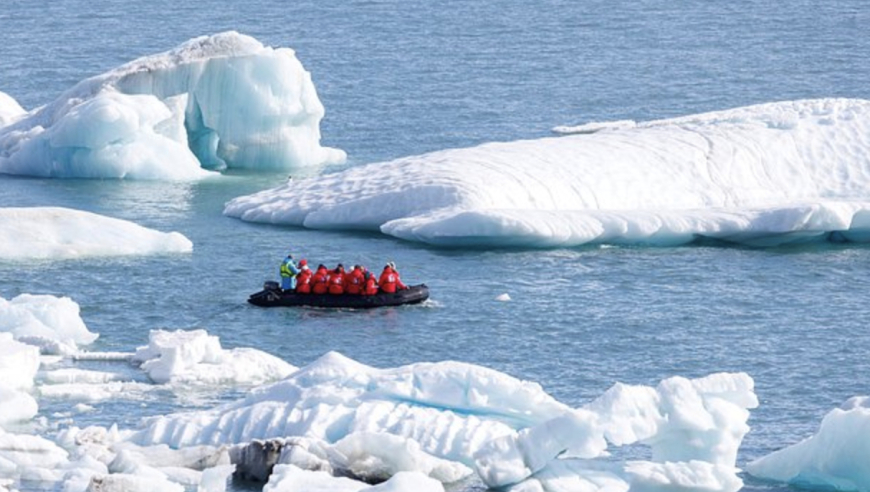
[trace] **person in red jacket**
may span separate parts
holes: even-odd
[[[326,294],[328,291],[328,284],[327,282],[328,272],[326,268],[323,264],[320,264],[317,270],[312,277],[311,281],[312,289],[312,293],[317,294]]]
[[[398,290],[403,290],[408,288],[401,280],[397,272],[390,265],[386,265],[379,279],[379,286],[382,291],[388,293],[394,293]]]
[[[363,294],[369,296],[377,294],[379,289],[376,277],[370,272],[366,272],[366,279]]]
[[[339,295],[344,293],[345,279],[345,272],[342,264],[339,264],[333,271],[328,274],[327,281],[329,286],[328,290],[330,294]]]
[[[311,293],[311,279],[313,274],[307,264],[307,259],[302,259],[299,263],[300,272],[296,278],[297,282],[295,292],[306,294]]]
[[[361,295],[364,288],[365,278],[363,268],[359,265],[355,265],[350,273],[345,276],[345,293],[353,295]]]

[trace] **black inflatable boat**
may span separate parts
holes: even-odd
[[[262,291],[250,295],[248,302],[261,307],[275,307],[308,306],[334,308],[347,308],[362,309],[420,303],[429,298],[429,290],[425,284],[415,285],[395,293],[379,293],[374,296],[321,294],[299,294],[292,291],[282,291],[277,282],[267,280]]]

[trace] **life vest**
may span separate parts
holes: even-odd
[[[295,277],[299,273],[298,269],[291,258],[287,258],[282,264],[280,268],[280,275],[283,277]]]

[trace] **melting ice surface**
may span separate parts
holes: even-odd
[[[165,233],[146,228],[131,222],[99,215],[88,212],[58,207],[33,207],[29,208],[0,208],[0,237],[15,239],[0,242],[0,260],[65,259],[98,256],[115,256],[166,253],[189,253],[193,246],[191,241],[178,232]]]
[[[577,134],[535,140],[485,144],[477,147],[441,151],[355,168],[336,174],[300,180],[228,202],[224,213],[244,220],[325,229],[361,229],[378,231],[403,239],[437,245],[563,247],[594,243],[684,244],[702,237],[753,245],[769,245],[827,239],[867,242],[870,237],[870,202],[865,201],[870,182],[870,100],[822,99],[767,104],[632,125],[620,123],[578,127]]]
[[[809,438],[754,461],[747,466],[749,472],[758,477],[792,484],[802,488],[847,491],[870,491],[870,462],[867,458],[870,454],[870,397],[852,397],[840,407],[832,410],[824,418],[817,433]]]
[[[193,39],[168,52],[140,58],[101,75],[81,81],[52,102],[27,113],[10,96],[0,93],[0,172],[45,177],[123,178],[144,179],[191,179],[210,174],[205,169],[245,168],[286,169],[344,161],[345,152],[320,146],[319,124],[325,112],[309,75],[290,48],[268,48],[249,36],[227,32]]]
[[[451,360],[383,369],[370,367],[333,352],[300,369],[269,354],[254,349],[223,349],[218,339],[202,330],[152,331],[148,343],[133,354],[88,352],[82,349],[97,337],[86,329],[72,300],[24,294],[8,302],[0,298],[0,491],[15,490],[21,480],[57,483],[57,490],[223,491],[233,471],[263,480],[267,491],[301,490],[444,491],[444,485],[466,480],[509,491],[655,491],[666,490],[735,492],[742,486],[735,463],[751,409],[758,405],[752,378],[742,373],[720,373],[694,379],[669,377],[654,387],[618,383],[591,402],[575,409],[554,399],[540,385],[483,367]],[[817,436],[750,463],[749,472],[760,477],[843,490],[867,490],[869,473],[865,464],[868,418],[865,398],[855,398],[826,417]],[[61,398],[88,403],[106,398],[136,399],[155,388],[185,393],[194,386],[251,388],[244,398],[212,408],[152,417],[136,428],[67,427],[50,438],[21,433],[22,425],[36,416],[40,398]],[[124,380],[121,373],[63,367],[64,357],[133,363],[153,384]],[[619,447],[645,448],[643,457],[620,459]]]

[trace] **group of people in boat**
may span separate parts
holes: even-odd
[[[314,272],[309,268],[307,260],[303,258],[297,264],[289,254],[281,264],[280,270],[282,291],[293,291],[300,294],[365,295],[371,296],[380,293],[394,293],[408,288],[401,280],[400,276],[393,262],[386,264],[381,274],[377,277],[361,265],[354,265],[348,272],[340,262],[334,269],[329,269],[321,263]]]

